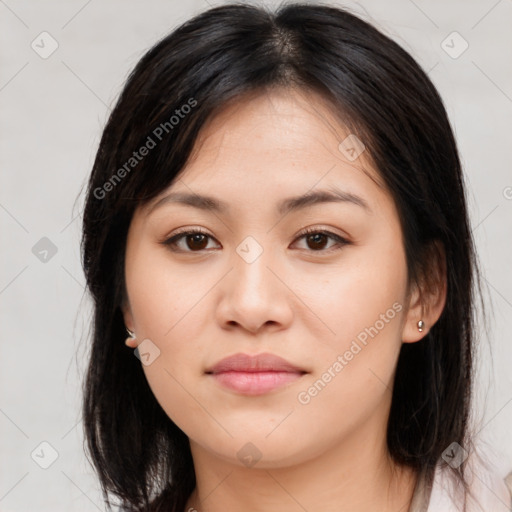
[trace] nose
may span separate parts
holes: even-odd
[[[273,257],[271,250],[264,249],[262,253],[254,260],[235,253],[232,259],[232,269],[225,277],[220,284],[221,296],[217,311],[217,319],[223,328],[232,329],[237,326],[255,334],[265,327],[274,330],[280,330],[288,327],[292,320],[293,314],[292,307],[293,293],[286,285],[286,280],[277,262]]]

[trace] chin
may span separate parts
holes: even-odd
[[[290,443],[291,433],[283,429],[281,435],[275,435],[276,431],[267,437],[256,429],[240,432],[232,432],[233,438],[213,439],[200,439],[194,443],[215,457],[219,458],[230,464],[251,469],[272,469],[289,467],[300,464],[313,457],[319,448],[312,443],[310,445],[298,442]]]

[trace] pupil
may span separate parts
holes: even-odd
[[[319,242],[319,237],[325,241],[325,235],[321,233],[317,233],[309,236],[309,240],[313,240],[313,244],[320,244],[320,246],[322,246],[325,245]],[[317,246],[316,248],[318,248]],[[319,247],[321,248],[323,247]]]
[[[192,242],[191,247],[189,244],[189,248],[194,249],[202,249],[201,245],[201,241],[202,241],[204,246],[204,240],[205,236],[199,233],[188,236],[190,241],[191,238]],[[194,244],[198,243],[200,247],[198,247]]]

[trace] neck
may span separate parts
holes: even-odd
[[[184,512],[218,512],[228,510],[244,510],[254,512],[277,510],[281,512],[314,511],[331,512],[407,511],[410,506],[416,481],[416,474],[412,469],[398,466],[390,459],[384,437],[380,438],[375,437],[375,432],[365,432],[360,430],[356,435],[358,442],[354,439],[346,439],[336,446],[330,446],[318,456],[293,466],[266,469],[257,467],[247,468],[221,459],[191,441],[191,448],[196,470],[196,487],[188,501]]]

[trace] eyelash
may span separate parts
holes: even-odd
[[[336,234],[329,231],[316,228],[307,228],[298,235],[296,240],[304,238],[311,234],[322,234],[338,243],[338,247],[334,246],[328,249],[312,250],[306,250],[313,253],[329,253],[332,251],[340,250],[343,246],[351,244],[350,242],[344,238]],[[196,251],[176,249],[176,245],[178,241],[187,236],[196,234],[200,234],[210,238],[214,239],[211,235],[197,228],[192,228],[177,233],[160,243],[165,246],[170,248],[174,252],[195,253],[199,253],[207,249]]]

